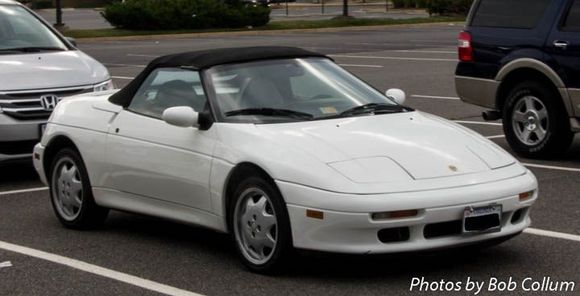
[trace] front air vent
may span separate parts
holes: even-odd
[[[410,232],[408,227],[400,227],[396,228],[392,228],[384,229],[379,230],[378,235],[378,239],[383,243],[391,243],[408,241],[410,237]]]
[[[455,221],[450,221],[430,224],[426,225],[424,229],[424,238],[430,239],[448,236],[458,235],[462,233],[462,220],[457,220]]]

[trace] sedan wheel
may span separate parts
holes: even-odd
[[[235,224],[235,232],[236,240],[245,258],[252,263],[259,265],[266,263],[272,256],[277,243],[278,232],[276,214],[269,197],[265,192],[258,188],[249,188],[243,192],[237,202],[234,218]]]
[[[69,148],[65,148],[56,154],[52,163],[50,174],[50,192],[52,205],[58,219],[66,227],[78,229],[84,229],[96,227],[103,223],[108,214],[108,209],[100,207],[95,203],[87,171],[81,157],[77,151]]]
[[[70,157],[62,157],[57,163],[55,167],[55,174],[52,181],[57,184],[53,184],[53,198],[58,212],[62,218],[68,221],[72,221],[79,216],[81,208],[83,196],[83,186],[78,168]]]
[[[244,174],[247,178],[239,180],[232,197],[232,201],[229,205],[228,214],[229,228],[232,234],[232,238],[240,258],[246,267],[255,272],[268,274],[279,272],[293,253],[290,221],[286,205],[278,189],[271,180],[252,170],[247,170]]]

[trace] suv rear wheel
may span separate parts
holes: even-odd
[[[553,89],[541,83],[534,81],[528,81],[516,85],[509,94],[503,112],[504,132],[510,145],[515,152],[525,157],[534,158],[550,157],[568,149],[574,136],[570,129],[567,113],[562,105],[560,97]]]

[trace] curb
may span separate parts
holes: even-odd
[[[115,37],[99,37],[77,38],[76,39],[83,42],[120,41],[138,41],[157,40],[180,39],[211,37],[244,36],[254,36],[273,35],[293,33],[302,33],[335,32],[345,32],[367,30],[371,30],[391,28],[408,28],[434,26],[456,26],[463,25],[465,22],[434,22],[432,23],[408,24],[378,25],[341,27],[321,28],[295,29],[275,30],[228,31],[230,32],[208,32],[192,33],[170,34],[146,35],[121,36]]]

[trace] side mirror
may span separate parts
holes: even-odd
[[[199,113],[194,110],[193,108],[185,106],[181,106],[179,107],[173,107],[166,109],[163,113],[162,117],[165,122],[171,125],[182,127],[199,127]]]
[[[402,105],[405,103],[406,99],[406,95],[404,91],[400,89],[390,89],[386,91],[386,96],[396,102],[397,104]]]
[[[77,47],[77,43],[75,38],[69,37],[65,37],[65,39],[75,47]]]

